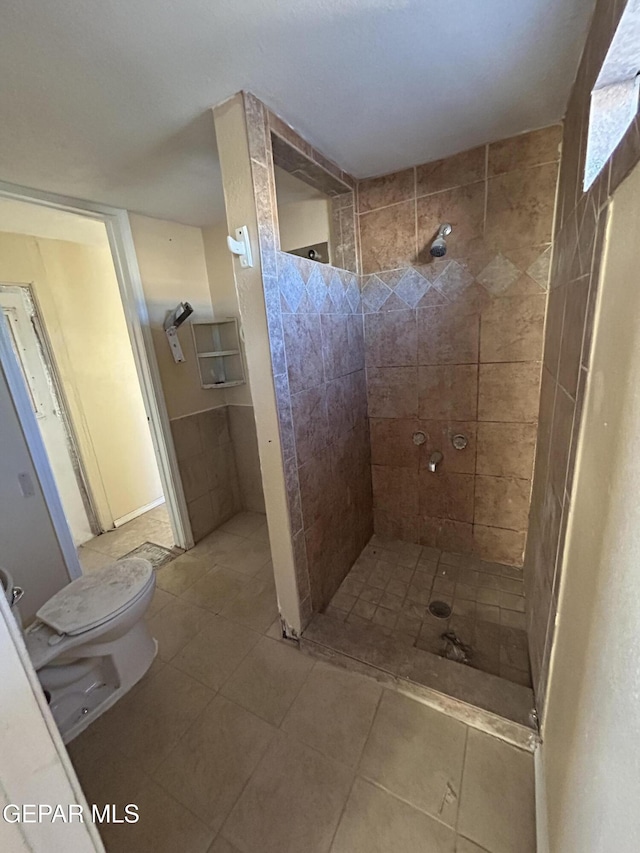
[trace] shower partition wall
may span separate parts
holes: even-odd
[[[324,609],[372,535],[371,476],[361,301],[356,263],[354,180],[317,152],[252,95],[243,92],[243,98],[259,237],[263,285],[292,543],[302,625],[308,621],[312,612]],[[273,163],[325,193],[331,200],[331,256],[334,267],[280,251]]]

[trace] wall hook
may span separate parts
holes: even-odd
[[[236,240],[232,236],[227,236],[227,245],[230,252],[239,257],[241,267],[246,268],[253,267],[252,255],[247,225],[235,229]]]

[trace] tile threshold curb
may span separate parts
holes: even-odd
[[[534,751],[540,742],[540,737],[530,721],[530,714],[534,706],[533,690],[487,673],[453,662],[403,643],[387,635],[374,625],[364,627],[337,621],[323,614],[316,613],[298,641],[303,652],[354,672],[366,675],[385,685],[455,718],[466,724],[528,751]]]

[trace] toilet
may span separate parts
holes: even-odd
[[[131,689],[148,670],[156,655],[157,644],[143,619],[155,591],[155,575],[149,561],[136,558],[126,558],[80,577],[56,593],[37,611],[35,619],[23,632],[25,644],[64,742],[68,743]],[[6,570],[0,569],[0,581],[20,627],[22,623],[16,604],[22,593]]]

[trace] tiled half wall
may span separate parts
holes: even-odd
[[[264,504],[255,426],[252,407],[231,405],[214,408],[171,420],[171,428],[194,541],[198,541],[221,525],[241,509],[264,511]]]
[[[335,199],[333,228],[339,222],[337,262],[353,267],[357,258],[353,179],[321,155],[249,93],[243,93],[259,235],[263,283],[295,561],[297,583],[303,621],[326,606],[372,534],[370,446],[367,422],[362,315],[358,275],[352,270],[317,263],[280,252],[273,166],[274,144],[279,164],[295,163],[297,175],[312,180]]]
[[[562,127],[555,126],[474,149],[439,161],[358,183],[358,203],[367,384],[372,453],[373,495],[376,533],[457,552],[476,552],[486,560],[522,566],[526,538],[537,427],[542,346]],[[453,225],[444,259],[432,259],[428,249],[442,222]],[[438,449],[445,457],[434,474],[428,470],[429,456]],[[467,437],[466,449],[454,450],[451,438],[458,433]],[[415,432],[423,432],[427,440],[419,447],[412,439]]]
[[[577,449],[585,391],[588,382],[594,317],[609,205],[614,191],[640,160],[640,116],[636,118],[598,177],[586,193],[582,190],[591,93],[626,4],[625,0],[599,0],[569,103],[564,125],[553,260],[547,314],[539,418],[539,435],[533,486],[529,539],[526,552],[525,575],[529,644],[536,701],[539,713],[543,714],[550,659],[554,635],[566,531],[571,503]]]

